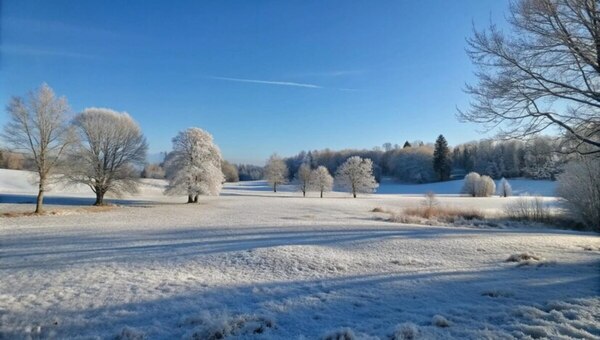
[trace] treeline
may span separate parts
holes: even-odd
[[[525,142],[514,140],[484,140],[466,143],[451,148],[448,157],[450,178],[462,178],[468,173],[473,171],[497,179],[504,178],[525,177],[535,179],[550,179],[554,180],[561,171],[567,160],[567,156],[559,153],[559,142],[554,138],[540,136],[534,137]],[[382,177],[391,177],[399,181],[415,183],[426,183],[441,180],[434,166],[435,145],[418,141],[411,143],[407,142],[402,146],[387,143],[380,147],[376,147],[370,150],[347,149],[338,151],[328,149],[308,151],[301,151],[296,155],[283,159],[290,171],[290,176],[294,175],[302,164],[308,164],[313,168],[324,166],[332,173],[336,172],[338,167],[352,156],[371,159],[373,163],[373,172],[376,179],[380,181]]]

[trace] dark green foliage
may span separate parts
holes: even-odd
[[[449,180],[452,167],[452,161],[450,151],[446,140],[442,134],[437,139],[435,143],[434,153],[433,160],[433,168],[437,175],[440,181],[444,181]]]

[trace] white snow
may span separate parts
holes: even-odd
[[[370,210],[379,206],[392,208],[420,204],[420,195],[364,195],[354,200],[345,193],[332,193],[320,200],[315,192],[305,199],[292,189],[274,194],[261,182],[226,185],[221,197],[203,197],[198,205],[180,204],[186,197],[164,198],[160,193],[163,181],[145,181],[140,195],[123,199],[124,205],[104,212],[46,216],[0,217],[0,338],[80,338],[157,339],[218,337],[272,339],[315,339],[339,335],[358,339],[453,338],[577,338],[592,339],[600,337],[600,240],[596,234],[548,229],[486,229],[406,225],[382,221]],[[0,170],[0,193],[30,197],[36,190],[22,183],[23,173]],[[440,197],[441,203],[467,205],[499,210],[507,199],[495,198]],[[544,260],[544,266],[506,262],[511,255],[527,253]],[[0,213],[31,208],[30,204],[0,203]],[[78,192],[57,190],[48,195],[77,198]],[[51,206],[47,209],[70,209],[74,206]]]

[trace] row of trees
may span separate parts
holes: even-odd
[[[44,194],[50,184],[58,179],[73,184],[83,184],[90,187],[96,195],[96,205],[103,204],[104,195],[110,190],[116,193],[136,191],[135,180],[139,177],[136,169],[145,163],[147,148],[147,143],[137,123],[127,114],[114,111],[109,109],[89,108],[70,119],[69,115],[70,111],[66,98],[56,96],[48,85],[44,84],[36,91],[31,92],[25,97],[13,97],[7,107],[8,121],[2,134],[3,139],[15,150],[28,154],[38,175],[38,191],[35,213],[42,212]]]
[[[340,188],[349,192],[356,198],[357,193],[371,193],[379,186],[373,174],[373,163],[369,158],[364,159],[358,156],[351,156],[336,170],[335,179],[331,176],[329,171],[325,166],[321,165],[313,169],[310,163],[302,163],[295,172],[294,179],[297,184],[304,197],[308,191],[319,191],[321,199],[324,193],[332,190],[334,183]],[[272,186],[275,193],[277,191],[277,186],[283,184],[288,183],[290,173],[285,161],[280,157],[275,154],[269,158],[265,167],[265,177]]]
[[[374,148],[370,150],[345,150],[335,151],[327,149],[301,152],[284,160],[289,170],[288,180],[292,180],[294,175],[302,164],[310,164],[312,168],[324,165],[332,174],[350,157],[355,156],[371,159],[373,163],[373,174],[379,182],[382,176],[391,177],[403,182],[424,183],[450,179],[453,175],[459,178],[472,171],[497,179],[504,178],[525,177],[535,179],[555,179],[569,159],[569,155],[561,153],[561,139],[541,136],[532,136],[527,141],[509,140],[484,140],[461,144],[453,148],[449,146],[444,136],[440,135],[434,144],[428,144],[418,141],[411,143],[406,142],[402,147],[387,142],[383,148]]]
[[[167,155],[163,166],[146,166],[147,143],[138,124],[126,113],[102,108],[88,108],[73,117],[69,117],[70,109],[65,97],[57,97],[48,85],[44,84],[37,90],[31,92],[25,97],[13,97],[7,109],[9,119],[2,134],[3,139],[15,150],[27,155],[37,173],[38,192],[35,213],[42,213],[44,195],[50,184],[60,181],[69,185],[82,184],[88,186],[96,195],[95,205],[103,205],[105,195],[109,192],[116,195],[137,192],[141,167],[145,177],[166,177],[169,183],[164,193],[171,195],[182,194],[188,195],[188,202],[198,202],[198,195],[218,195],[225,180],[224,172],[232,181],[237,179],[237,169],[222,159],[220,151],[210,134],[198,128],[191,128],[180,132],[173,139],[173,151]],[[13,160],[22,153],[3,153],[2,160]]]

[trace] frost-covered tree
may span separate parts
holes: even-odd
[[[482,176],[475,172],[472,172],[466,175],[461,192],[465,194],[471,195],[473,197],[485,197],[493,195],[496,189],[495,183],[491,177],[484,175]]]
[[[512,188],[509,182],[503,177],[500,182],[499,185],[498,192],[499,196],[503,197],[507,197],[512,196]]]
[[[222,171],[225,177],[226,182],[237,182],[239,181],[239,177],[238,168],[234,165],[224,160],[223,160],[221,165]]]
[[[341,187],[351,192],[355,199],[357,193],[371,193],[379,186],[373,175],[373,162],[369,159],[364,159],[358,156],[353,156],[346,160],[338,169],[336,173],[335,180]]]
[[[596,231],[600,231],[600,158],[597,158],[591,157],[580,157],[567,165],[563,174],[558,176],[558,195],[565,199],[566,205],[573,216],[590,228]]]
[[[264,170],[266,179],[273,187],[273,191],[277,193],[277,187],[278,185],[287,183],[288,179],[289,170],[283,159],[276,154],[273,154],[268,160]]]
[[[215,196],[220,193],[225,178],[221,169],[222,156],[219,148],[215,145],[211,134],[199,128],[192,127],[178,133],[172,140],[173,146],[173,151],[168,155],[166,163],[167,177],[169,183],[165,191],[166,194],[173,195],[184,194],[188,196],[188,203],[198,203],[198,195],[210,195]]]
[[[482,176],[481,176],[478,182],[476,188],[477,186],[476,192],[477,190],[477,197],[487,197],[492,195],[495,193],[496,189],[495,183],[491,177],[484,175]]]
[[[477,191],[479,181],[480,181],[481,177],[478,173],[474,172],[471,172],[465,176],[462,189],[461,192],[465,194],[467,194],[473,197],[476,197],[478,193],[478,189]]]
[[[65,97],[57,98],[51,88],[46,84],[42,84],[40,88],[35,91],[30,92],[27,98],[12,97],[7,107],[8,119],[2,135],[3,139],[17,151],[25,152],[34,162],[37,175],[38,192],[35,213],[41,213],[43,209],[43,199],[53,171],[57,168],[64,159],[66,150],[74,141],[73,135],[68,123],[67,115],[70,110]]]
[[[433,168],[437,175],[440,181],[444,181],[449,180],[451,172],[451,161],[450,151],[448,147],[448,143],[443,135],[439,135],[435,143],[434,151],[433,156]]]
[[[334,179],[330,174],[327,168],[323,166],[319,166],[311,172],[310,189],[315,190],[320,192],[320,197],[323,198],[323,193],[328,192],[332,190],[333,186]]]
[[[139,168],[144,166],[148,147],[139,125],[126,113],[103,108],[87,108],[75,117],[73,123],[79,138],[74,151],[70,158],[71,165],[66,175],[69,182],[84,184],[90,187],[96,195],[95,205],[104,205],[104,195],[109,192],[118,196],[123,193],[133,193],[137,192],[139,181]]]
[[[309,165],[305,163],[300,166],[295,176],[295,181],[296,181],[298,185],[298,189],[303,193],[303,197],[305,197],[306,193],[309,189],[311,184],[311,169]]]

